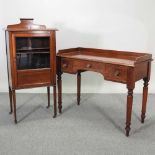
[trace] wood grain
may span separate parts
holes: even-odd
[[[142,111],[141,118],[143,123],[144,121],[146,110],[146,104],[148,92],[148,87],[147,87],[150,77],[152,56],[151,54],[138,52],[119,51],[103,49],[84,48],[78,47],[79,48],[74,48],[59,50],[58,54],[57,55],[58,64],[59,66],[57,70],[58,80],[58,103],[59,111],[62,112],[62,91],[61,76],[63,72],[73,74],[77,74],[77,102],[79,105],[80,101],[81,76],[81,74],[80,73],[84,71],[91,71],[101,73],[104,77],[105,80],[126,84],[128,91],[127,97],[126,118],[126,126],[125,128],[126,132],[126,136],[129,136],[129,134],[131,127],[132,108],[133,100],[133,91],[135,87],[135,82],[142,79],[145,79],[143,91],[143,96]]]
[[[8,74],[9,91],[10,99],[10,113],[12,113],[13,108],[15,124],[16,122],[17,124],[16,109],[16,97],[15,90],[20,89],[32,88],[37,87],[47,87],[48,101],[48,108],[50,105],[50,86],[54,86],[54,91],[53,95],[54,95],[53,101],[54,99],[53,105],[54,115],[56,118],[56,112],[57,108],[56,101],[56,29],[47,29],[45,25],[38,25],[33,23],[33,19],[27,19],[23,18],[25,19],[20,19],[20,23],[18,24],[8,25],[5,31],[6,37],[7,60]],[[49,55],[49,62],[50,60],[48,67],[33,68],[20,69],[22,68],[17,67],[17,62],[18,58],[17,53],[20,54],[23,52],[29,52],[29,54],[36,54],[36,53],[39,49],[39,52],[46,50],[48,51],[46,51]],[[32,43],[29,38],[37,39],[41,38],[45,41],[38,40],[37,45],[39,44],[40,48],[34,47],[32,47]],[[23,44],[20,45],[21,42],[17,42],[17,39],[21,41],[22,38],[27,39],[28,45]],[[18,47],[22,46],[22,48],[18,48]],[[38,62],[34,62],[32,63],[36,63]],[[48,47],[45,46],[48,45]],[[41,54],[40,57],[42,57]],[[27,58],[26,61],[28,61]]]

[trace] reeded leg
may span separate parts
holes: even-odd
[[[10,112],[8,113],[12,114],[13,110],[12,105],[12,91],[10,87],[9,88],[9,93],[10,105]]]
[[[79,71],[77,74],[77,105],[80,105],[80,100],[81,86],[81,73]]]
[[[126,136],[129,136],[131,121],[132,108],[133,100],[133,89],[130,89],[128,88],[127,104],[126,119],[126,129],[125,127],[126,132]]]
[[[57,77],[58,91],[58,105],[59,113],[62,113],[62,86],[61,73],[58,73]]]
[[[48,101],[48,105],[47,108],[51,107],[50,106],[50,87],[48,85],[47,90]]]
[[[15,90],[12,90],[13,104],[14,117],[14,121],[16,125],[17,124],[16,111],[16,94]]]
[[[54,109],[54,114],[53,118],[55,118],[57,114],[57,110],[56,97],[56,86],[57,85],[53,86],[53,92],[54,104],[53,103],[54,107],[53,106]]]
[[[142,106],[141,117],[141,122],[144,123],[145,116],[146,110],[147,101],[148,91],[148,80],[147,79],[143,79],[144,81],[143,94]]]

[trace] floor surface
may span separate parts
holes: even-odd
[[[141,103],[142,97],[140,94],[134,95],[134,99],[131,129],[130,136],[127,138],[125,134],[126,102],[126,94],[82,94],[81,105],[79,106],[76,105],[76,94],[63,94],[63,113],[53,120],[52,115],[53,115],[52,108],[46,110],[47,100],[47,94],[17,94],[17,113],[18,125],[14,124],[12,115],[9,115],[9,101],[8,94],[0,94],[0,155],[105,155],[151,155],[155,154],[155,95],[151,94],[148,98],[148,102],[146,119],[144,124],[140,123]],[[51,96],[51,106],[53,101]]]

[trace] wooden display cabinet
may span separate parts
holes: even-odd
[[[13,25],[8,25],[5,31],[6,37],[6,48],[8,72],[9,91],[10,101],[10,115],[13,111],[14,115],[14,120],[17,124],[16,111],[16,95],[15,91],[18,89],[32,88],[46,86],[48,95],[48,104],[47,108],[51,107],[50,106],[50,86],[53,86],[53,95],[54,100],[53,104],[54,112],[54,116],[55,118],[57,113],[56,102],[56,29],[47,29],[46,26],[33,24],[33,19],[20,19],[21,23]]]

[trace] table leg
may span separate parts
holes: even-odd
[[[57,107],[56,94],[56,85],[54,85],[53,88],[53,94],[54,102],[53,107],[54,105],[53,109],[54,107],[54,114],[53,118],[55,118],[57,114]]]
[[[17,124],[16,111],[16,94],[15,90],[12,90],[13,104],[14,116],[14,120],[15,124]]]
[[[145,116],[146,110],[147,101],[148,91],[148,79],[146,78],[142,79],[144,80],[143,95],[142,105],[141,118],[141,122],[144,123]]]
[[[59,73],[58,73],[57,77],[58,91],[58,105],[59,113],[62,113],[62,82],[61,75],[63,74]]]
[[[130,89],[128,88],[127,103],[126,119],[126,129],[125,127],[126,131],[126,136],[129,136],[131,121],[132,108],[133,100],[133,89]]]
[[[81,87],[81,72],[78,72],[77,75],[77,105],[80,105],[80,101]]]
[[[48,85],[47,90],[48,101],[48,105],[47,108],[51,107],[50,106],[50,87]]]
[[[10,112],[8,113],[12,114],[13,110],[12,105],[12,91],[10,87],[9,88],[9,93],[10,105]]]

